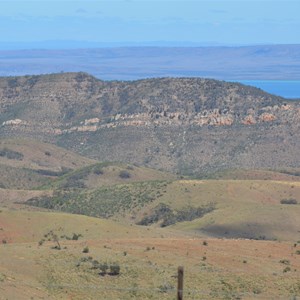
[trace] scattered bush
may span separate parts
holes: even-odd
[[[159,292],[164,293],[169,293],[167,292],[172,291],[176,288],[174,286],[169,283],[165,283],[167,284],[164,284],[160,286],[159,287]]]
[[[104,173],[104,171],[100,169],[97,169],[93,171],[95,173],[93,174],[99,175],[103,175]]]
[[[262,290],[261,289],[256,287],[257,288],[253,288],[253,293],[256,294],[261,294],[262,292]]]
[[[278,261],[283,264],[288,265],[290,264],[290,261],[286,259],[281,259],[283,260]]]
[[[208,245],[207,241],[203,241],[203,245],[205,246],[209,246]]]
[[[57,245],[54,246],[50,248],[52,249],[59,250],[61,250],[61,247]]]
[[[73,177],[68,177],[70,178],[67,178],[66,182],[64,182],[61,186],[61,188],[68,190],[69,189],[80,189],[85,188],[87,187],[85,183],[79,179],[77,179]]]
[[[89,253],[89,247],[88,246],[84,247],[85,248],[81,251],[84,253]]]
[[[56,244],[56,245],[52,247],[52,249],[61,250],[61,246],[59,242],[59,237],[52,231],[54,230],[50,230],[48,233],[44,234],[44,238],[39,241],[39,245],[42,245],[43,244],[45,240],[52,241]]]
[[[51,176],[55,177],[62,176],[68,173],[71,169],[66,168],[62,168],[62,170],[60,171],[55,171],[42,169],[34,170],[35,173],[46,176]]]
[[[291,271],[291,269],[288,265],[283,271],[283,273],[285,273]]]
[[[96,165],[93,169],[93,173],[97,175],[103,175],[104,173],[102,166],[97,165],[97,167]]]
[[[296,199],[292,198],[288,198],[290,199],[283,199],[279,202],[282,204],[287,204],[294,205],[298,203]]]
[[[4,149],[0,150],[0,157],[6,157],[7,159],[22,160],[24,156],[22,153],[11,150],[7,148],[2,148]]]
[[[92,269],[98,269],[99,267],[99,262],[97,260],[93,260],[92,263]]]
[[[127,170],[122,170],[121,172],[120,170],[119,176],[120,178],[124,179],[128,179],[132,176],[131,175]]]
[[[194,207],[190,206],[186,207],[181,210],[172,210],[167,204],[160,203],[154,208],[152,213],[141,220],[136,225],[149,225],[161,221],[160,226],[163,227],[169,226],[174,224],[177,222],[191,221],[197,218],[199,218],[212,211],[215,209],[215,205],[212,203],[207,204],[206,206],[198,207]]]
[[[78,240],[80,236],[81,237],[83,236],[80,234],[73,233],[72,240]]]
[[[110,275],[111,275],[115,276],[120,274],[120,268],[119,264],[115,263],[114,263],[110,265]]]
[[[100,271],[101,269],[102,274],[106,274],[107,271],[109,267],[108,267],[107,263],[101,263],[99,266]]]

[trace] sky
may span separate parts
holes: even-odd
[[[67,0],[4,1],[0,0],[0,46],[9,43],[29,43],[38,47],[43,41],[50,41],[57,44],[68,41],[79,42],[84,46],[102,43],[106,45],[145,45],[153,43],[157,45],[175,44],[182,45],[240,45],[263,44],[300,44],[300,0],[238,0],[234,1],[224,0],[215,1],[211,0],[181,0],[177,1],[169,0],[110,0],[78,1]]]

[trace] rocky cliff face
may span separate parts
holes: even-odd
[[[174,171],[191,170],[199,172],[228,167],[299,167],[299,142],[300,106],[299,101],[291,101],[265,93],[258,89],[237,84],[205,79],[183,78],[172,78],[152,79],[127,82],[106,82],[98,80],[84,73],[63,73],[47,75],[1,78],[0,83],[0,135],[5,136],[29,136],[55,142],[101,160],[115,160],[128,161]]]

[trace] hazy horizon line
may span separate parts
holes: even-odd
[[[213,41],[200,42],[186,41],[150,41],[134,42],[130,41],[122,42],[100,42],[77,40],[45,40],[41,41],[0,41],[0,51],[5,50],[54,50],[54,49],[58,50],[81,49],[97,48],[138,47],[175,47],[187,48],[198,47],[240,47],[263,46],[300,45],[300,43],[277,43],[271,42],[259,43],[221,43]]]

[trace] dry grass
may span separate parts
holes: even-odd
[[[215,179],[219,179],[228,180],[232,179],[239,180],[261,180],[282,181],[300,181],[300,176],[291,175],[294,173],[299,173],[299,169],[284,170],[281,172],[277,171],[265,170],[257,170],[236,169],[234,170],[227,170],[219,172],[216,173],[210,176],[211,177]],[[290,174],[287,173],[290,172]]]
[[[96,161],[79,155],[71,152],[62,148],[49,144],[30,139],[0,139],[0,149],[6,148],[23,154],[22,160],[9,159],[5,157],[0,157],[0,164],[2,164],[13,167],[33,169],[33,170],[42,169],[47,170],[60,171],[62,167],[67,168],[74,169],[89,165],[97,162]]]
[[[26,299],[26,297],[39,295],[47,299],[115,299],[174,299],[176,294],[176,275],[177,267],[182,264],[185,268],[184,289],[185,299],[285,299],[300,295],[299,275],[300,269],[300,263],[295,254],[291,243],[259,241],[239,240],[205,239],[206,246],[203,239],[178,237],[152,238],[125,238],[100,238],[91,240],[67,241],[61,241],[62,250],[51,249],[54,243],[48,242],[39,247],[36,243],[8,244],[0,246],[0,273],[3,279],[0,283],[4,296],[15,295],[14,299]],[[82,257],[89,257],[100,262],[118,262],[121,268],[120,276],[99,276],[97,271],[91,269],[91,263],[82,261]],[[286,265],[279,261],[287,261],[291,271],[284,272]],[[89,248],[89,253],[85,254],[81,251],[87,244]]]
[[[140,216],[160,202],[170,205],[175,209],[179,209],[187,205],[196,206],[212,202],[216,203],[216,210],[191,222],[183,222],[167,228],[137,226],[133,224],[129,214],[118,222],[85,216],[45,211],[15,203],[50,191],[0,190],[0,299],[174,299],[176,295],[176,274],[178,265],[183,265],[185,269],[184,286],[184,299],[287,299],[300,296],[300,283],[299,279],[300,263],[298,252],[300,248],[299,225],[299,205],[280,205],[280,198],[300,197],[300,183],[288,181],[244,180],[181,180],[170,183],[163,189],[162,196],[140,211]],[[92,260],[110,263],[117,262],[122,269],[119,276],[99,276],[99,270],[92,269]],[[220,239],[210,237],[214,235],[233,236],[245,233],[279,239],[275,241],[265,241],[242,239]],[[57,236],[62,250],[52,249],[57,244],[47,233],[52,232]],[[74,233],[81,235],[78,240],[69,240]],[[85,246],[89,249],[89,253],[82,253]]]
[[[215,203],[216,209],[212,212],[199,219],[189,222],[178,223],[172,227],[177,229],[194,232],[194,234],[204,234],[208,236],[225,237],[238,237],[263,239],[294,240],[299,238],[300,218],[299,220],[300,209],[300,205],[284,205],[280,204],[280,200],[286,198],[296,198],[300,203],[300,183],[287,181],[243,180],[183,180],[179,181],[175,181],[166,187],[166,192],[158,199],[140,211],[138,218],[140,218],[159,203],[164,203],[175,209],[179,210],[186,206],[191,206],[196,207],[210,203]]]

